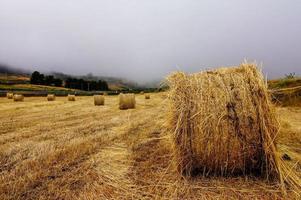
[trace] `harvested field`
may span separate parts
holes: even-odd
[[[69,102],[66,97],[56,97],[56,101],[52,102],[45,101],[45,97],[29,97],[23,102],[15,103],[6,97],[0,98],[0,199],[123,199],[286,199],[296,199],[300,198],[299,194],[288,191],[288,195],[284,197],[278,184],[270,183],[261,178],[251,177],[215,177],[205,178],[201,176],[187,178],[181,177],[177,172],[177,168],[173,165],[172,142],[166,123],[166,114],[169,102],[164,93],[151,94],[152,98],[146,104],[144,95],[136,95],[136,109],[120,110],[118,96],[106,96],[105,106],[95,107],[93,97],[83,97],[77,96],[75,102]],[[281,117],[281,129],[277,139],[280,153],[286,158],[285,163],[289,166],[301,177],[301,115],[301,108],[293,107],[277,108],[277,115]]]

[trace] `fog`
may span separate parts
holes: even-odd
[[[263,65],[263,71],[270,78],[278,77],[291,72],[301,73],[301,61],[300,57],[301,47],[301,0],[255,0],[251,1],[231,0],[104,0],[0,0],[0,62],[29,70],[38,70],[44,72],[57,71],[77,75],[91,73],[96,75],[124,77],[139,82],[157,80],[174,70],[193,72],[214,67],[236,65],[246,58],[251,61],[255,60]]]

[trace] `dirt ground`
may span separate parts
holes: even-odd
[[[105,106],[94,106],[93,97],[77,97],[75,102],[69,102],[66,97],[57,97],[56,101],[48,102],[45,97],[28,97],[22,102],[14,102],[10,99],[0,98],[0,199],[113,199],[288,199],[298,198],[297,194],[289,192],[288,196],[283,196],[278,185],[255,177],[210,178],[198,177],[186,179],[178,175],[173,164],[170,135],[166,125],[166,120],[168,101],[165,93],[151,94],[151,99],[146,100],[143,95],[136,95],[137,109],[125,110],[118,110],[118,96],[106,96]],[[298,162],[301,158],[301,108],[276,108],[281,124],[281,130],[278,138],[280,156],[286,154],[287,164],[294,167],[294,171],[301,175],[301,166]]]

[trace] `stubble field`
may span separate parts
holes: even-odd
[[[166,119],[169,103],[165,93],[151,94],[151,99],[145,100],[143,95],[136,95],[136,109],[126,110],[118,110],[118,96],[106,96],[105,106],[94,106],[93,97],[77,97],[75,102],[69,102],[66,97],[57,97],[56,101],[48,102],[45,97],[35,97],[25,98],[25,102],[14,102],[10,99],[0,98],[0,199],[128,199],[252,199],[298,198],[298,194],[290,193],[285,198],[281,193],[277,184],[268,183],[259,178],[231,177],[227,178],[217,177],[196,177],[187,179],[179,176],[173,164],[172,145]],[[282,128],[277,139],[279,143],[278,147],[281,155],[286,153],[290,158],[286,163],[294,168],[293,170],[300,174],[301,166],[298,162],[301,158],[301,108],[277,108]]]

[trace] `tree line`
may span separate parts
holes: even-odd
[[[33,84],[43,85],[54,86],[61,87],[63,85],[63,81],[60,79],[54,78],[54,76],[50,75],[49,76],[45,76],[45,75],[38,72],[39,71],[34,71],[31,76],[30,83]]]
[[[88,91],[102,91],[109,90],[109,88],[107,82],[102,80],[94,81],[89,81],[82,79],[72,78],[68,78],[64,81],[51,75],[45,75],[37,71],[36,71],[32,73],[30,81],[31,84],[45,85],[50,86],[63,87],[67,88],[83,90]]]
[[[71,78],[67,78],[65,82],[65,87],[68,88],[83,90],[88,91],[104,91],[109,90],[107,82],[105,81],[100,80],[96,81],[87,81],[83,79]]]

